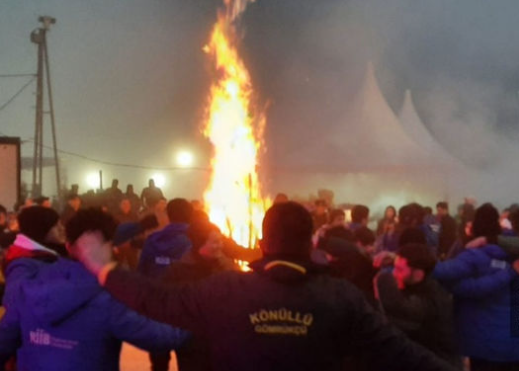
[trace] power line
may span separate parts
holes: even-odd
[[[33,73],[24,73],[22,74],[0,74],[0,78],[10,78],[23,77],[27,77],[31,76],[34,77],[37,75]]]
[[[169,171],[178,170],[189,170],[204,171],[208,171],[211,169],[200,167],[156,167],[141,165],[123,163],[119,163],[102,160],[96,159],[80,154],[73,152],[58,149],[57,152],[74,157],[100,164],[111,166],[131,168],[151,170]],[[22,140],[22,143],[29,142],[34,142],[34,139],[33,138]],[[52,150],[54,149],[53,147],[42,145],[42,147]]]
[[[34,75],[28,82],[24,85],[7,101],[1,106],[0,107],[0,111],[2,111],[4,109],[21,94],[35,79]]]
[[[75,157],[83,159],[88,161],[106,165],[120,167],[132,168],[152,170],[170,171],[175,170],[188,170],[205,171],[209,171],[209,168],[197,167],[154,167],[142,165],[128,164],[122,163],[118,163],[95,159],[79,154],[67,151],[62,150],[58,150],[58,152]],[[49,146],[43,146],[46,148],[50,148]]]

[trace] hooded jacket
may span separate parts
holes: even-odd
[[[454,370],[451,366],[433,356],[430,352],[408,340],[403,334],[385,323],[380,315],[372,310],[358,290],[346,281],[332,278],[315,270],[313,265],[291,261],[266,259],[251,265],[254,273],[228,272],[214,275],[203,281],[178,288],[160,285],[131,272],[115,270],[108,274],[105,287],[113,296],[151,318],[190,329],[208,339],[210,346],[210,360],[213,370],[267,370],[271,371],[282,370],[341,370],[344,356],[357,353],[362,349],[370,355],[370,360],[376,364],[376,369],[410,371]]]
[[[178,223],[171,223],[161,230],[150,235],[145,241],[139,262],[138,271],[147,276],[153,278],[161,278],[173,261],[178,261],[191,247],[191,243],[186,234],[188,228],[188,224]]]
[[[80,263],[66,259],[59,259],[56,263],[41,267],[36,278],[21,283],[15,299],[0,322],[0,360],[5,361],[17,348],[18,366],[19,370],[41,370],[58,371],[62,370],[87,371],[119,370],[119,357],[122,341],[126,341],[138,347],[150,350],[168,350],[178,348],[186,338],[185,332],[153,321],[139,315],[114,299],[98,285],[96,279],[90,275]]]
[[[5,292],[2,303],[4,307],[9,307],[10,303],[13,301],[20,284],[25,280],[31,279],[35,277],[41,267],[58,260],[58,253],[36,242],[23,234],[18,234],[13,244],[9,248],[6,255],[3,268],[5,276],[6,284]]]
[[[448,289],[454,294],[454,318],[456,331],[463,355],[483,359],[494,362],[519,362],[519,338],[511,335],[512,330],[511,315],[512,302],[511,293],[513,287],[518,287],[519,281],[519,276],[510,264],[510,256],[502,249],[495,245],[487,245],[483,247],[466,250],[453,259],[437,264],[433,275]]]

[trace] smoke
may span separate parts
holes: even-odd
[[[429,125],[430,130],[448,151],[470,166],[482,169],[487,169],[500,163],[503,159],[504,155],[513,148],[509,148],[509,144],[497,130],[497,114],[492,108],[496,103],[499,87],[495,85],[483,84],[473,81],[456,81],[452,80],[437,82],[422,98],[420,105]]]
[[[256,0],[224,0],[227,10],[227,17],[232,21],[236,20],[245,10],[247,6],[250,3],[252,3]]]
[[[511,14],[519,10],[519,2],[499,1],[499,5],[473,0],[422,2],[407,0],[330,1],[326,2],[287,1],[261,0],[245,17],[248,30],[245,45],[255,45],[246,52],[251,62],[253,77],[262,94],[272,99],[267,126],[270,167],[274,167],[271,185],[273,191],[295,192],[301,195],[315,193],[319,187],[335,190],[337,201],[360,201],[378,203],[384,193],[391,199],[437,200],[448,197],[454,202],[469,194],[475,195],[480,201],[491,200],[505,205],[515,201],[513,174],[517,171],[517,123],[519,119],[519,70],[514,63],[519,57],[518,30]],[[450,192],[438,186],[431,191],[425,183],[434,183],[430,175],[414,178],[406,174],[398,175],[408,179],[406,186],[407,197],[398,191],[398,176],[394,177],[394,187],[384,181],[384,174],[377,179],[358,174],[349,174],[344,165],[347,161],[324,140],[325,135],[339,126],[347,127],[348,123],[341,120],[348,103],[355,98],[361,84],[366,65],[369,60],[374,62],[376,76],[383,94],[395,113],[400,110],[405,89],[412,89],[417,110],[428,129],[445,149],[464,164],[464,172],[442,176],[444,183],[448,183]],[[354,159],[359,163],[370,162],[377,154],[367,150]],[[346,135],[336,140],[347,146],[356,138]],[[334,170],[334,176],[324,176]]]
[[[250,7],[251,0],[223,0],[230,19],[240,21],[240,30],[247,30],[239,50],[251,74],[255,91],[269,103],[266,138],[269,190],[307,195],[321,188],[334,189],[337,201],[378,202],[382,195],[406,198],[397,188],[363,175],[350,175],[343,165],[345,160],[322,138],[339,125],[348,126],[341,120],[346,106],[356,95],[369,59],[374,62],[376,76],[385,98],[396,113],[400,110],[405,89],[411,89],[417,110],[429,130],[450,153],[460,159],[473,174],[449,178],[448,183],[459,183],[460,193],[473,194],[480,200],[499,200],[507,204],[515,200],[513,174],[517,173],[517,151],[519,112],[519,28],[517,22],[518,0],[443,0],[427,1],[405,0],[258,0]],[[71,0],[67,2],[33,2],[23,6],[16,2],[2,2],[0,16],[2,73],[33,71],[35,51],[26,34],[35,26],[35,14],[50,14],[59,19],[49,38],[60,148],[109,161],[154,166],[169,166],[172,147],[184,145],[198,133],[209,82],[205,56],[200,51],[214,22],[215,9],[223,2],[214,0],[186,1],[178,0],[123,3],[117,0],[91,1]],[[34,98],[28,91],[1,113],[1,131],[27,139],[33,134]],[[68,158],[69,182],[82,182],[83,172],[100,170],[100,164],[84,164]],[[5,102],[20,85],[3,79],[0,102]],[[402,189],[411,194],[411,182],[417,189],[429,181],[425,176],[421,179],[408,180]],[[129,173],[128,181],[145,183],[148,174]],[[376,154],[366,151],[354,159],[359,162]],[[322,176],[322,169],[338,172],[335,178]],[[113,176],[123,180],[122,169],[113,167]],[[191,191],[187,188],[173,188],[180,196]],[[345,135],[342,139],[345,147],[355,138]],[[31,155],[30,146],[26,146],[25,153]],[[85,133],[79,141],[77,132]],[[433,198],[445,193],[438,191]]]

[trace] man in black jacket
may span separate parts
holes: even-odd
[[[425,244],[408,244],[401,247],[398,252],[395,261],[393,271],[386,271],[379,274],[376,279],[376,293],[387,318],[413,340],[432,351],[440,357],[459,367],[461,366],[461,360],[455,343],[452,300],[449,294],[435,281],[429,277],[436,265],[436,260]]]
[[[109,246],[99,250],[99,238],[94,234],[84,235],[81,242],[82,261],[112,295],[127,305],[154,319],[188,329],[209,339],[212,370],[341,370],[344,356],[358,353],[361,349],[368,352],[375,368],[386,370],[414,371],[453,370],[450,365],[439,359],[430,352],[409,340],[399,331],[389,325],[367,304],[359,290],[344,280],[337,280],[319,272],[310,262],[312,218],[302,206],[292,202],[275,205],[267,211],[263,223],[263,239],[261,243],[264,259],[252,265],[254,273],[228,272],[219,274],[199,283],[178,288],[168,288],[152,283],[137,274],[116,269],[110,258]]]
[[[438,253],[441,260],[445,260],[446,257],[450,249],[456,240],[457,234],[457,225],[455,219],[449,215],[449,208],[447,202],[438,202],[436,206],[437,210],[437,216],[440,222],[439,243],[439,248]]]

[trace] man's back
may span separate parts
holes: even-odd
[[[18,348],[18,365],[20,370],[119,370],[119,355],[122,340],[147,349],[168,350],[179,345],[183,339],[183,333],[168,326],[151,321],[128,309],[116,301],[98,285],[94,278],[86,272],[81,264],[67,259],[60,259],[55,263],[41,268],[37,278],[22,283],[16,299],[0,323],[0,359],[4,359]]]
[[[454,364],[458,364],[460,360],[458,348],[455,343],[452,300],[448,292],[442,289],[438,283],[430,278],[418,284],[408,286],[403,290],[399,290],[391,272],[384,272],[378,276],[376,283],[382,306],[389,320],[399,328],[414,341],[429,349],[442,358]]]
[[[111,272],[105,285],[117,298],[152,318],[190,329],[207,337],[211,345],[211,362],[214,370],[341,370],[344,356],[364,350],[376,356],[371,358],[375,364],[386,370],[440,370],[430,353],[426,353],[406,339],[401,333],[384,324],[381,316],[373,311],[365,301],[361,293],[348,282],[317,274],[306,274],[307,268],[288,262],[264,262],[254,268],[257,273],[226,272],[210,278],[197,286],[185,286],[179,289],[172,288],[168,291],[150,282],[144,282],[136,275],[120,271]]]
[[[161,278],[171,264],[175,261],[179,260],[191,247],[191,243],[186,234],[188,225],[184,223],[171,223],[162,229],[152,234],[146,240],[140,258],[138,266],[138,270],[146,276],[154,278]]]

